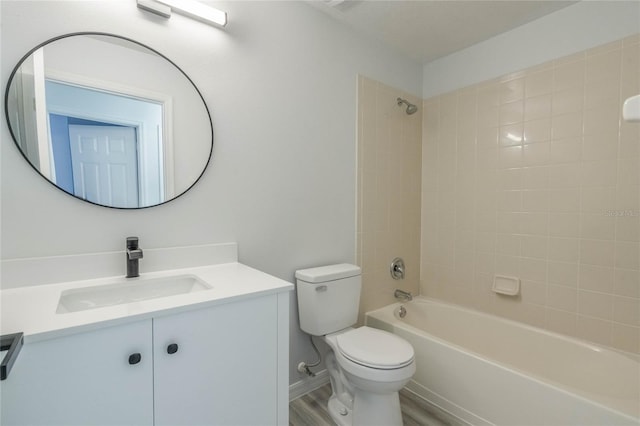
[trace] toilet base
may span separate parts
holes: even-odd
[[[353,426],[365,425],[370,426],[402,426],[403,424],[399,396],[398,392],[379,394],[356,389],[354,396],[353,419]]]
[[[338,398],[334,393],[330,398],[328,402],[328,410],[331,417],[333,419],[337,426],[353,426],[352,410],[346,407]]]
[[[389,394],[378,394],[356,390],[352,409],[344,405],[334,393],[330,398],[328,404],[328,410],[331,417],[338,426],[403,426],[399,396],[397,392]]]

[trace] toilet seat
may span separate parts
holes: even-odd
[[[406,366],[410,364],[414,361],[414,351],[412,346],[405,340],[393,334],[380,330],[365,326],[359,328],[350,330],[337,336],[336,337],[337,348],[344,357],[355,363],[369,368],[385,370],[398,369]]]

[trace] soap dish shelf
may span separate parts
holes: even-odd
[[[506,276],[500,275],[495,275],[494,277],[492,289],[495,293],[511,296],[515,296],[519,294],[520,290],[520,279],[517,277]]]

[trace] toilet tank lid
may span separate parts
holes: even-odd
[[[336,280],[360,275],[361,271],[359,266],[343,263],[345,264],[338,264],[299,270],[295,274],[296,279],[310,283],[318,283]]]

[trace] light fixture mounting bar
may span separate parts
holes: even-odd
[[[165,18],[171,18],[171,7],[161,4],[154,0],[137,0],[137,6],[138,8],[155,14],[161,16]]]
[[[212,24],[224,27],[227,23],[227,13],[218,9],[212,7],[195,0],[158,0],[156,1],[170,7],[172,11],[210,25]]]

